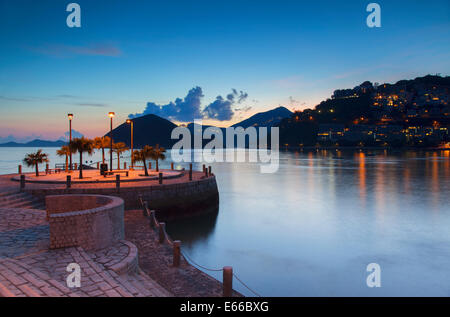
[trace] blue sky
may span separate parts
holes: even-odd
[[[117,112],[116,122],[121,123],[131,114],[143,112],[148,101],[162,106],[186,96],[193,87],[202,87],[201,109],[205,108],[222,95],[223,99],[235,89],[248,95],[242,102],[233,104],[234,114],[230,121],[205,120],[209,123],[227,126],[257,112],[283,105],[291,109],[311,108],[339,88],[351,88],[366,80],[383,83],[435,73],[450,75],[450,4],[447,0],[412,1],[377,1],[381,6],[382,28],[368,28],[366,22],[368,1],[285,1],[281,0],[173,1],[76,1],[81,7],[81,28],[67,28],[65,8],[70,1],[50,0],[38,1],[0,0],[0,36],[2,48],[0,54],[0,138],[9,135],[22,136],[34,134],[46,138],[58,138],[67,130],[66,113],[75,113],[74,128],[90,137],[102,134],[108,127],[107,112]]]

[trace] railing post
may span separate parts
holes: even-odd
[[[205,166],[204,171],[205,177],[208,177],[208,170]]]
[[[26,182],[25,181],[25,175],[21,174],[23,175],[20,175],[20,190],[22,191],[25,187]]]
[[[18,174],[22,174],[22,165],[18,165]]]
[[[163,173],[159,173],[159,184],[163,184]]]
[[[212,169],[210,165],[208,168],[208,175],[211,176],[211,171]]]
[[[173,242],[173,266],[175,267],[179,267],[180,265],[180,251],[181,241],[177,240],[176,240],[174,241]]]
[[[151,228],[152,228],[156,227],[156,223],[154,222],[155,216],[155,212],[156,211],[152,210],[150,212],[150,224]]]
[[[71,188],[71,175],[67,175],[66,180],[66,187],[67,189]]]
[[[120,188],[120,175],[116,175],[116,189],[119,190]]]
[[[175,163],[171,162],[171,170],[174,170],[174,164]]]
[[[165,239],[165,224],[164,222],[160,222],[159,225],[159,242],[160,244],[164,243]]]
[[[143,214],[144,216],[148,216],[148,203],[149,202],[145,201],[143,203]]]
[[[203,164],[203,171],[204,173],[206,169],[206,165],[204,164]]]
[[[189,181],[192,181],[192,163],[190,163],[189,166]]]
[[[233,274],[233,270],[231,266],[226,266],[224,267],[223,268],[223,297],[231,297],[232,295],[232,288]]]

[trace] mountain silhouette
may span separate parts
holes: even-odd
[[[149,114],[138,118],[132,119],[134,127],[134,148],[141,148],[146,145],[150,145],[153,146],[157,144],[163,147],[170,147],[178,140],[171,140],[171,131],[178,126],[170,121],[155,115]],[[129,148],[131,144],[131,128],[129,123],[123,123],[112,131],[114,142],[124,142]],[[106,136],[110,136],[109,132],[104,135]]]
[[[291,117],[293,113],[285,107],[279,107],[265,112],[261,112],[254,115],[247,119],[233,125],[232,127],[239,127],[247,128],[252,126],[259,127],[271,127],[277,125],[282,119],[286,118]]]

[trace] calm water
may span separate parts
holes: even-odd
[[[280,153],[280,170],[274,174],[261,174],[257,163],[213,163],[220,194],[220,209],[218,214],[167,224],[171,237],[182,240],[184,251],[197,262],[207,267],[218,268],[230,264],[238,276],[258,293],[265,296],[432,296],[450,296],[450,152],[411,152],[396,154],[323,151],[315,152]],[[18,163],[31,148],[0,148],[0,174],[16,172]],[[366,265],[373,262],[381,266],[381,288],[367,288],[366,283]],[[252,295],[235,280],[234,287],[246,295]],[[51,157],[53,166],[55,148],[45,150]],[[89,161],[101,160],[101,153],[96,153]],[[220,281],[222,275],[205,271]]]
[[[417,296],[450,296],[450,163],[449,152],[433,153],[408,153],[393,155],[382,153],[337,153],[333,151],[281,153],[280,168],[277,174],[260,174],[258,164],[214,164],[213,168],[218,180],[220,196],[220,210],[217,217],[203,217],[195,220],[169,224],[168,231],[175,238],[182,240],[185,252],[200,264],[212,268],[231,265],[239,277],[256,291],[265,296]],[[381,288],[367,288],[366,283],[366,265],[373,262],[381,266]],[[235,281],[234,287],[248,296],[252,294]],[[220,280],[220,274],[207,272]]]

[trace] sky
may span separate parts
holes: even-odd
[[[381,28],[369,28],[366,23],[368,1],[232,0],[189,1],[185,0],[159,1],[78,0],[81,10],[81,28],[70,28],[66,25],[68,0],[0,0],[0,140],[33,138],[58,139],[66,134],[68,127],[67,113],[74,113],[73,130],[92,138],[103,134],[109,129],[108,112],[115,111],[114,125],[122,124],[127,118],[152,112],[178,122],[192,121],[191,117],[203,117],[205,123],[226,127],[259,112],[282,106],[293,110],[313,107],[330,96],[335,89],[351,88],[367,80],[381,83],[413,78],[429,74],[450,75],[450,1],[432,0],[425,1],[403,0],[377,1],[381,8]]]

